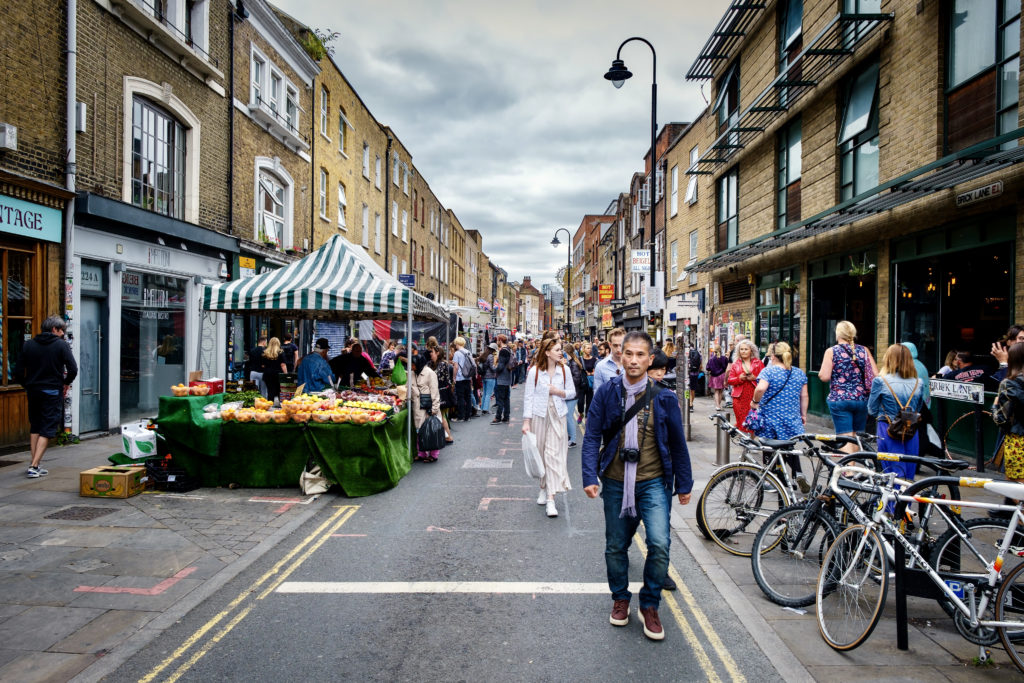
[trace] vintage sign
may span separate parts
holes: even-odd
[[[957,208],[965,206],[1001,195],[1003,191],[1003,181],[996,181],[987,185],[956,195],[956,204]]]
[[[610,303],[614,297],[614,290],[615,288],[613,284],[603,284],[599,286],[599,303],[605,304],[606,303]]]
[[[939,397],[957,401],[980,404],[984,404],[985,400],[984,393],[984,385],[977,383],[972,383],[938,379],[930,379],[930,392],[932,397]]]
[[[602,327],[604,329],[612,329],[614,326],[614,321],[612,312],[610,308],[606,307],[602,309],[601,315]]]
[[[651,250],[631,250],[631,265],[630,272],[635,273],[649,273],[651,266]]]
[[[11,233],[35,239],[57,242],[61,242],[63,214],[60,210],[7,196],[0,196],[0,232]]]

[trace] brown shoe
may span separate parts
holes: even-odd
[[[638,615],[643,627],[645,636],[652,640],[663,640],[665,635],[660,621],[657,609],[652,607],[647,608],[639,608]]]
[[[613,609],[610,616],[610,623],[615,626],[626,626],[629,621],[629,600],[615,600],[613,604]]]

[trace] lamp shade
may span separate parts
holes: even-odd
[[[561,244],[557,236],[557,234],[552,240],[550,244],[554,247],[558,247]]]
[[[603,77],[610,81],[616,88],[620,88],[625,80],[631,78],[632,74],[626,67],[623,60],[615,59],[609,69]]]

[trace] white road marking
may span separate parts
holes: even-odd
[[[526,594],[546,594],[575,595],[606,594],[610,591],[606,582],[583,583],[579,582],[328,582],[285,581],[274,592],[296,594],[406,594],[421,593]],[[629,584],[630,591],[636,593],[642,588],[642,583],[634,582]]]

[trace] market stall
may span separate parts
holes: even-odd
[[[295,486],[309,461],[318,463],[329,481],[340,485],[349,496],[366,495],[390,488],[409,471],[415,446],[410,417],[399,401],[382,414],[343,420],[344,398],[308,397],[308,402],[343,401],[305,411],[285,402],[279,410],[264,405],[240,416],[238,410],[208,418],[206,406],[230,401],[230,394],[205,397],[162,397],[157,430],[176,462],[205,485]],[[340,236],[333,236],[323,247],[285,268],[251,278],[205,287],[202,306],[207,311],[329,320],[383,319],[406,322],[410,329],[413,321],[447,321],[444,309],[399,283],[363,252]]]

